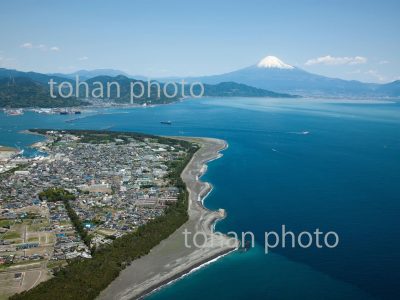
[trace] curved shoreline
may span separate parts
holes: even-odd
[[[162,289],[162,288],[174,283],[175,282],[208,265],[227,255],[228,255],[232,252],[236,251],[236,249],[232,249],[234,250],[227,250],[219,254],[212,256],[205,260],[193,265],[190,269],[185,270],[179,273],[174,275],[170,278],[166,279],[165,281],[161,282],[153,287],[150,288],[142,293],[138,295],[131,299],[142,299],[149,295],[153,293],[155,293]]]
[[[200,149],[196,152],[182,173],[181,176],[186,185],[189,192],[189,203],[188,208],[189,220],[169,237],[153,248],[149,254],[133,262],[99,295],[98,299],[139,299],[184,276],[237,249],[238,241],[221,234],[214,234],[214,224],[225,217],[225,211],[221,209],[217,211],[212,211],[203,206],[202,199],[212,191],[210,183],[200,181],[200,178],[206,170],[207,163],[222,156],[221,151],[227,148],[227,143],[219,139],[172,137],[197,143],[201,145]],[[204,238],[205,248],[185,247],[184,230],[195,234],[200,233]]]

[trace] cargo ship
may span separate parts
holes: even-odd
[[[66,110],[58,112],[61,114],[59,115],[67,115],[71,114],[80,115],[81,113],[81,111],[77,110]]]
[[[162,121],[159,123],[166,125],[172,125],[172,122],[170,121]]]

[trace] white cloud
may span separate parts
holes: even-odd
[[[33,48],[33,47],[32,43],[28,42],[27,42],[23,44],[19,47],[29,49]]]
[[[383,83],[389,83],[395,81],[400,81],[400,76],[384,76],[375,70],[370,70],[365,73],[375,78],[379,81]]]
[[[383,60],[379,62],[380,65],[384,64],[388,64],[390,62],[386,60]]]
[[[316,58],[310,59],[304,64],[307,65],[314,65],[318,64],[331,65],[352,65],[363,64],[367,62],[367,58],[365,57],[360,56],[348,57],[336,57],[329,55],[320,57]]]
[[[373,70],[368,70],[368,71],[364,73],[368,75],[369,75],[381,82],[387,81],[386,77],[385,77],[378,72],[379,71]]]
[[[43,44],[37,44],[37,45],[30,42],[26,42],[20,46],[21,48],[30,49],[38,49],[42,51],[49,51],[47,50],[54,51],[59,51],[61,50],[60,47],[56,46],[53,46],[49,48],[47,45]]]
[[[78,60],[80,61],[84,61],[89,59],[89,57],[85,56],[81,56],[83,57],[79,57]]]

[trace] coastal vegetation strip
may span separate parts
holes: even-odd
[[[49,202],[63,201],[65,208],[70,219],[74,227],[81,238],[86,245],[90,248],[91,237],[85,229],[82,221],[71,206],[69,202],[76,200],[76,196],[64,189],[60,188],[54,188],[50,188],[43,191],[39,194],[39,199],[42,200],[51,201]]]

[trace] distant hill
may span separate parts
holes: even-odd
[[[48,108],[77,106],[88,105],[87,102],[79,100],[73,97],[72,98],[64,99],[60,97],[56,98],[51,98],[49,92],[49,88],[44,84],[27,77],[13,77],[12,79],[4,78],[0,78],[0,107],[20,108],[31,107],[48,107]]]
[[[204,84],[204,96],[223,97],[262,97],[285,98],[296,98],[300,96],[288,94],[280,93],[273,92],[268,90],[257,88],[252,87],[247,85],[234,82],[223,82],[215,85]],[[195,93],[197,94],[199,90],[199,86],[198,88],[194,88]]]
[[[99,76],[108,76],[113,77],[117,76],[122,75],[126,77],[132,78],[132,76],[123,71],[119,70],[111,69],[96,69],[94,70],[81,70],[71,73],[65,74],[59,73],[49,74],[47,75],[53,76],[57,76],[71,79],[75,79],[77,75],[78,77],[79,75],[80,80],[85,80]],[[144,77],[140,76],[135,76],[136,79],[141,79],[139,80],[145,79]]]
[[[33,72],[23,72],[15,70],[0,69],[0,107],[10,107],[14,108],[23,107],[56,107],[88,105],[88,101],[81,101],[75,98],[67,99],[60,98],[56,99],[51,98],[48,83],[52,78],[56,83],[70,82],[75,89],[75,79],[67,78],[56,74],[50,75]],[[180,100],[182,93],[181,88],[181,84],[177,84],[178,88],[178,92],[176,96],[172,97],[167,96],[164,92],[164,83],[153,80],[150,89],[150,97],[148,94],[148,81],[129,78],[124,75],[113,76],[101,75],[85,80],[80,78],[80,82],[86,82],[89,86],[89,101],[94,91],[99,95],[99,90],[95,90],[98,86],[93,83],[98,82],[102,83],[103,89],[103,99],[107,100],[111,100],[117,103],[130,103],[130,86],[132,82],[140,82],[144,87],[144,93],[138,98],[133,99],[135,104],[165,104]],[[214,85],[210,84],[204,84],[204,96],[225,97],[296,97],[290,94],[276,93],[271,91],[233,82],[225,82]],[[117,97],[117,92],[115,86],[110,89],[111,93],[110,97],[107,97],[107,83],[116,82],[120,85],[120,97]],[[167,95],[174,95],[174,89],[172,85],[167,85]],[[87,99],[84,88],[82,85],[79,95],[81,99]],[[140,85],[134,87],[134,95],[140,95],[142,91]],[[193,89],[196,95],[200,94],[200,89],[198,86]],[[189,85],[185,86],[185,95],[189,96]],[[160,85],[160,95],[158,95],[157,83]]]
[[[377,93],[378,93],[384,96],[393,97],[399,97],[400,95],[400,80],[398,80],[393,82],[379,86],[378,90],[377,88]]]
[[[92,87],[94,82],[102,82],[104,95],[106,95],[106,90],[107,82],[117,82],[120,86],[120,98],[116,98],[116,88],[111,88],[111,98],[115,98],[118,103],[128,103],[130,100],[130,86],[131,82],[141,82],[145,88],[145,95],[139,98],[135,98],[134,101],[139,104],[148,103],[166,104],[178,100],[182,94],[181,89],[181,85],[177,84],[178,88],[178,95],[171,99],[164,94],[164,83],[157,82],[160,86],[161,94],[159,98],[157,94],[157,89],[155,85],[151,85],[150,100],[147,95],[148,85],[147,81],[136,80],[121,76],[112,77],[108,76],[98,76],[85,81]],[[287,98],[298,97],[288,94],[282,94],[252,87],[242,84],[231,82],[227,82],[214,85],[205,84],[203,96],[226,97],[283,97]],[[193,91],[194,95],[198,95],[202,92],[199,86],[194,86]],[[175,90],[169,85],[166,90],[168,95],[172,95]],[[138,96],[141,92],[141,88],[135,85],[134,92]],[[190,86],[186,85],[185,88],[185,94],[186,96],[190,95]],[[83,89],[80,94],[83,95]],[[92,93],[92,89],[88,92]]]
[[[0,68],[0,79],[11,79],[17,77],[21,77],[28,78],[34,81],[47,85],[52,77],[54,81],[59,82],[68,81],[72,82],[72,80],[68,78],[60,76],[54,75],[50,75],[34,72],[25,72],[12,69],[10,69]]]
[[[119,75],[114,77],[110,76],[99,76],[86,80],[89,86],[89,91],[90,95],[93,91],[93,88],[97,88],[96,87],[93,82],[101,82],[103,87],[103,93],[106,98],[107,94],[107,83],[116,82],[120,85],[120,96],[121,97],[117,98],[117,91],[115,87],[110,87],[110,99],[114,99],[115,103],[130,103],[130,89],[131,83],[140,82],[144,85],[144,92],[142,96],[134,98],[134,103],[139,104],[165,104],[173,102],[178,100],[180,98],[178,96],[170,98],[165,95],[163,91],[163,83],[157,83],[160,84],[160,97],[158,97],[158,90],[156,85],[150,85],[150,97],[148,97],[148,82],[140,80],[132,79],[122,75]],[[142,92],[140,85],[135,85],[134,90],[133,89],[134,94],[139,96]],[[84,91],[83,88],[80,92],[80,95],[84,96]]]

